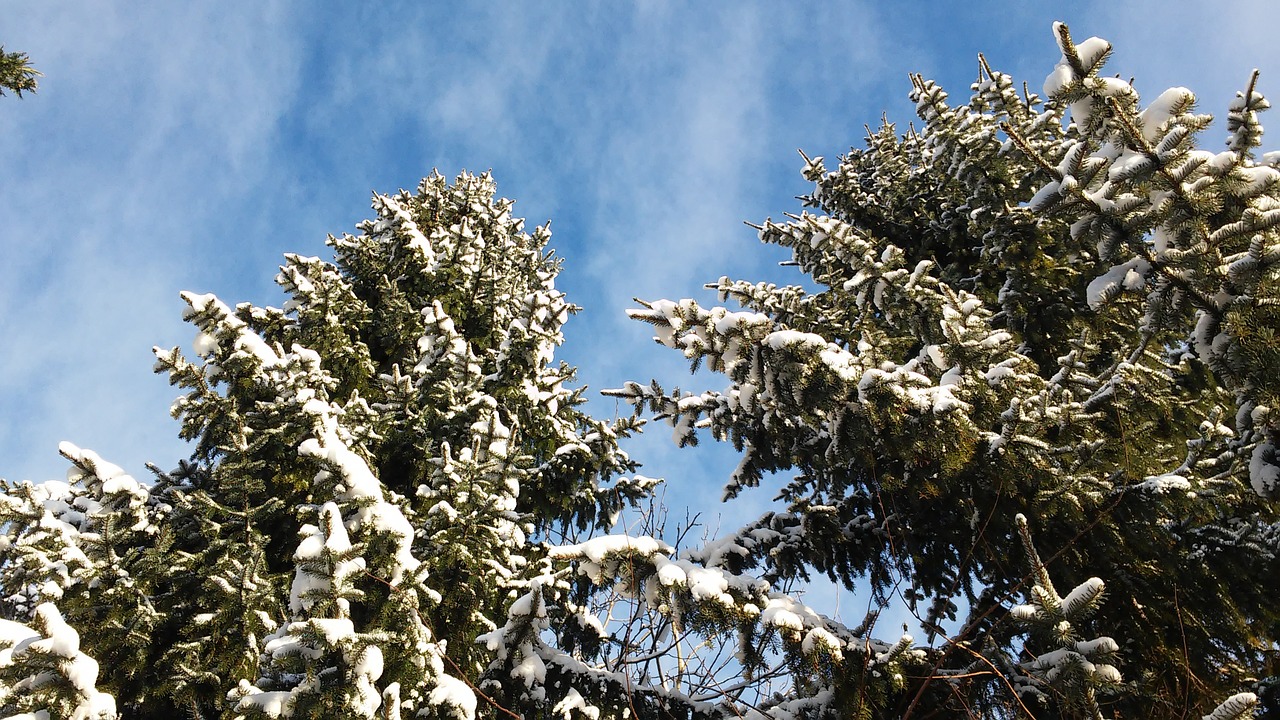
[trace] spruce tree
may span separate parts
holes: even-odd
[[[329,238],[334,261],[288,255],[276,279],[288,295],[282,307],[229,306],[212,295],[185,293],[186,317],[197,327],[193,360],[177,349],[157,349],[157,369],[184,391],[172,408],[195,454],[145,486],[94,454],[66,444],[62,452],[73,464],[67,482],[0,484],[0,564],[5,618],[28,624],[52,601],[82,631],[81,647],[104,664],[98,687],[114,696],[123,717],[226,716],[363,717],[493,711],[474,693],[492,656],[475,638],[506,623],[510,606],[545,560],[544,540],[610,524],[624,503],[643,496],[650,485],[623,477],[634,465],[616,443],[634,423],[597,421],[583,413],[573,368],[554,360],[563,324],[575,309],[554,286],[559,263],[547,249],[547,227],[527,232],[488,176],[461,175],[454,184],[434,174],[413,193],[374,196],[376,218],[360,225],[360,234]],[[16,712],[28,706],[6,697],[0,709]]]
[[[911,80],[920,125],[903,133],[887,122],[830,170],[822,157],[806,158],[803,174],[814,185],[801,214],[759,225],[760,240],[789,249],[807,284],[783,286],[724,278],[708,286],[742,309],[704,308],[693,300],[645,302],[630,315],[653,326],[658,342],[727,377],[726,389],[692,394],[636,382],[612,392],[673,426],[682,446],[704,434],[733,444],[743,455],[724,490],[731,497],[778,473],[787,479],[773,509],[693,556],[709,565],[781,581],[825,575],[884,604],[899,595],[928,631],[927,670],[880,698],[864,665],[853,684],[825,696],[825,712],[893,717],[969,712],[1007,716],[1227,717],[1247,712],[1272,683],[1280,612],[1267,585],[1280,571],[1277,518],[1280,345],[1276,340],[1280,243],[1280,153],[1262,153],[1259,114],[1268,107],[1253,76],[1227,111],[1225,150],[1200,149],[1210,116],[1197,113],[1192,91],[1177,87],[1144,104],[1130,83],[1101,73],[1112,46],[1097,37],[1076,43],[1060,23],[1053,29],[1062,55],[1039,96],[979,58],[979,77],[967,102],[953,105],[942,88],[918,75]],[[1050,577],[1075,591],[1058,596]]]

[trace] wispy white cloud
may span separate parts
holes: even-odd
[[[0,161],[6,189],[0,196],[0,250],[9,262],[0,267],[0,408],[0,470],[6,477],[43,477],[57,472],[56,442],[64,438],[95,447],[138,472],[146,459],[170,465],[182,452],[167,411],[173,392],[150,374],[149,346],[186,341],[188,332],[180,328],[178,288],[210,278],[213,258],[226,259],[236,223],[223,213],[270,175],[269,155],[275,120],[289,103],[297,45],[288,36],[283,5],[265,2],[253,15],[226,16],[187,6],[156,6],[147,11],[98,3],[62,4],[28,8],[5,24],[6,45],[28,52],[45,76],[39,94],[0,108]],[[254,252],[249,246],[235,248],[236,255]]]

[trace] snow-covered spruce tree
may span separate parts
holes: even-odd
[[[54,601],[71,625],[81,628],[80,649],[103,664],[97,687],[114,696],[123,717],[323,717],[463,716],[494,712],[473,690],[495,655],[475,639],[508,623],[510,607],[546,563],[542,542],[577,528],[608,526],[623,503],[643,495],[648,485],[621,476],[633,466],[616,442],[633,424],[595,421],[580,410],[582,389],[572,389],[573,369],[553,360],[563,324],[574,309],[553,286],[559,263],[546,250],[548,228],[526,232],[488,176],[463,175],[452,185],[436,174],[414,192],[373,198],[376,218],[360,226],[361,234],[330,238],[334,262],[288,255],[277,280],[289,295],[282,308],[227,305],[212,295],[184,294],[188,319],[198,327],[193,361],[176,350],[157,350],[157,369],[185,391],[172,408],[195,451],[191,459],[144,486],[90,452],[65,444],[61,452],[74,464],[67,483],[0,483],[0,579],[3,618],[27,625]]]
[[[887,122],[831,170],[817,157],[802,172],[814,185],[803,214],[761,226],[760,240],[788,248],[811,285],[788,286],[724,279],[709,286],[744,309],[702,308],[694,300],[647,302],[631,315],[654,326],[659,342],[728,377],[725,391],[689,394],[634,382],[613,392],[674,425],[680,444],[695,442],[700,431],[733,443],[743,455],[725,490],[733,496],[775,472],[789,475],[776,508],[699,553],[709,565],[787,579],[822,573],[853,588],[867,579],[878,602],[899,593],[936,635],[929,670],[886,699],[847,693],[840,714],[871,704],[883,717],[960,711],[1050,717],[1099,712],[1126,717],[1177,717],[1208,712],[1234,692],[1271,686],[1280,616],[1271,583],[1280,571],[1276,498],[1280,493],[1280,340],[1280,153],[1260,154],[1262,99],[1253,76],[1227,112],[1227,147],[1221,152],[1198,148],[1211,118],[1194,112],[1194,95],[1176,87],[1144,105],[1129,82],[1100,74],[1111,45],[1096,37],[1076,44],[1061,24],[1054,26],[1062,58],[1044,83],[1044,101],[979,59],[980,74],[969,103],[953,106],[938,85],[916,76],[912,93],[923,126],[901,135]],[[1106,653],[1121,675],[1055,685],[1038,659],[1098,634],[1115,638]],[[1052,574],[1093,614],[1067,619],[1062,633],[1028,633],[1026,621],[1051,617],[1014,606],[1062,600],[1045,583]],[[1030,516],[1041,555],[1031,573],[1020,549],[1019,515]],[[1237,695],[1213,712],[1227,718],[1252,706]]]
[[[159,353],[160,363],[189,393],[174,407],[199,450],[186,479],[162,478],[161,491],[191,500],[189,530],[174,533],[175,547],[191,554],[190,579],[168,667],[192,668],[171,678],[176,694],[216,708],[232,684],[235,709],[247,715],[373,716],[385,699],[396,699],[398,713],[473,711],[478,702],[471,688],[487,664],[488,654],[474,638],[506,622],[508,607],[540,553],[535,541],[563,528],[606,524],[639,484],[601,485],[632,466],[615,441],[630,425],[595,422],[580,411],[581,391],[568,388],[574,370],[552,361],[562,325],[574,309],[553,286],[558,264],[546,251],[547,227],[527,234],[488,176],[461,176],[452,186],[436,174],[412,193],[374,197],[377,219],[361,225],[361,235],[330,238],[337,262],[290,256],[277,279],[291,297],[282,308],[228,307],[211,296],[187,295],[202,362],[191,364],[174,351]],[[227,642],[226,664],[212,669],[203,660],[209,640]],[[191,596],[242,595],[201,607]],[[223,576],[210,578],[210,568],[225,568]]]

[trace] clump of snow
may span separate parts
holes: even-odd
[[[1264,165],[1236,168],[1236,174],[1246,181],[1246,186],[1242,191],[1243,195],[1247,197],[1259,195],[1269,187],[1280,182],[1280,170]]]
[[[21,645],[26,646],[32,641],[39,639],[40,634],[23,624],[0,618],[0,667],[7,667],[13,665],[12,654],[15,646]]]
[[[1094,36],[1076,44],[1076,51],[1081,64],[1087,72],[1094,70],[1099,63],[1103,61],[1112,48],[1109,42],[1101,38]]]
[[[289,691],[263,691],[256,686],[242,679],[235,688],[228,693],[227,700],[236,702],[235,709],[242,711],[256,710],[271,718],[287,718],[292,716],[294,708],[293,693]]]
[[[1020,604],[1013,606],[1010,610],[1010,615],[1016,620],[1022,622],[1027,622],[1044,617],[1043,611],[1038,605],[1030,604]]]
[[[1061,182],[1056,180],[1049,182],[1038,190],[1037,192],[1027,203],[1029,208],[1034,211],[1038,211],[1042,210],[1061,196]]]
[[[1045,97],[1056,98],[1078,78],[1064,56],[1055,66],[1053,70],[1046,78],[1042,87]]]
[[[1054,69],[1046,78],[1043,85],[1044,96],[1054,99],[1071,90],[1081,78],[1076,72],[1068,58],[1068,54],[1071,49],[1065,43],[1062,31],[1062,23],[1054,23],[1054,35],[1062,55]],[[1083,71],[1087,74],[1093,74],[1110,51],[1112,46],[1107,41],[1097,37],[1092,37],[1074,45],[1074,51]]]
[[[1074,619],[1097,599],[1104,590],[1104,582],[1099,578],[1093,577],[1088,579],[1076,587],[1066,596],[1062,598],[1062,604],[1063,614],[1069,619]]]
[[[1162,128],[1170,120],[1190,107],[1195,99],[1194,93],[1185,87],[1174,87],[1166,90],[1162,93],[1145,109],[1138,116],[1143,135],[1147,142],[1153,144],[1158,143],[1162,136]]]
[[[351,664],[354,675],[354,695],[349,702],[358,717],[375,718],[382,703],[382,695],[375,684],[384,671],[384,658],[381,649],[375,645],[368,645],[355,653],[356,657],[351,657],[352,652],[343,652],[347,662]]]
[[[600,709],[587,703],[585,699],[575,688],[570,688],[563,699],[553,707],[552,714],[560,715],[566,720],[574,720],[577,715],[590,720],[600,720]]]
[[[792,330],[779,330],[770,333],[764,340],[762,344],[767,347],[776,350],[792,347],[811,347],[821,350],[827,349],[828,341],[820,335]]]
[[[828,652],[837,662],[843,659],[840,640],[833,634],[824,628],[814,627],[806,633],[802,642],[802,651],[807,655],[811,655],[820,650]]]
[[[198,356],[209,358],[219,351],[220,347],[216,338],[213,334],[199,330],[193,342],[193,349]]]
[[[299,529],[299,533],[302,537],[293,557],[298,564],[290,595],[290,611],[300,613],[310,609],[318,599],[332,590],[335,583],[344,584],[348,578],[363,571],[365,566],[363,557],[342,558],[352,547],[336,503],[330,502],[321,507],[320,526],[308,524]],[[330,560],[329,575],[324,575],[307,569],[304,565],[324,560],[327,556]]]
[[[476,712],[477,700],[475,693],[465,682],[447,674],[441,674],[436,679],[436,685],[428,696],[428,704],[435,707],[451,708],[458,720],[474,720]]]
[[[1133,177],[1155,166],[1155,160],[1145,153],[1129,148],[1125,148],[1119,157],[1114,160],[1108,170],[1108,180],[1114,182]]]
[[[798,633],[803,631],[806,627],[805,616],[809,617],[811,626],[816,616],[812,610],[792,598],[784,596],[776,596],[770,598],[761,612],[760,619],[762,624],[782,630]]]
[[[1133,486],[1133,489],[1158,494],[1162,494],[1172,491],[1187,491],[1191,490],[1191,484],[1186,478],[1176,474],[1163,474],[1155,476],[1149,476],[1139,483]]]
[[[1254,693],[1248,692],[1242,692],[1232,696],[1216,707],[1214,711],[1207,715],[1203,716],[1203,720],[1227,720],[1231,718],[1249,717],[1260,701]]]
[[[1135,257],[1127,262],[1113,266],[1105,273],[1091,281],[1087,288],[1086,299],[1090,308],[1096,310],[1104,303],[1114,297],[1123,290],[1138,290],[1145,286],[1145,275],[1150,272],[1150,265],[1144,258]]]
[[[522,655],[520,662],[516,663],[510,672],[510,676],[514,679],[520,680],[526,687],[531,688],[538,687],[545,682],[547,669],[544,660],[535,652],[527,652]]]
[[[1269,442],[1260,442],[1254,449],[1250,457],[1249,472],[1250,481],[1253,489],[1260,497],[1272,497],[1280,484],[1280,465],[1276,464],[1276,448]]]

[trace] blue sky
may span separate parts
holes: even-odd
[[[151,346],[189,345],[194,332],[181,322],[180,290],[217,293],[224,301],[280,304],[272,279],[282,252],[326,255],[325,233],[341,234],[369,215],[369,194],[413,187],[435,167],[445,174],[493,169],[501,191],[532,224],[552,220],[553,245],[567,261],[559,284],[584,311],[570,323],[561,357],[581,367],[581,379],[596,389],[656,377],[668,386],[696,387],[680,357],[652,344],[646,327],[623,318],[632,297],[709,297],[700,286],[721,276],[786,280],[777,250],[763,247],[743,223],[800,209],[793,196],[805,192],[797,149],[832,158],[844,152],[885,112],[902,127],[912,118],[907,73],[919,71],[964,97],[981,50],[993,65],[1037,87],[1058,59],[1049,24],[1065,19],[1079,40],[1097,34],[1116,44],[1110,71],[1130,77],[1148,99],[1170,85],[1188,85],[1217,116],[1254,67],[1262,69],[1261,91],[1280,95],[1280,5],[1268,2],[926,3],[637,2],[607,3],[59,2],[0,1],[0,44],[27,52],[44,75],[38,95],[0,100],[0,477],[39,480],[62,476],[59,440],[89,447],[142,478],[146,460],[170,468],[185,454],[167,410],[175,392],[151,372]],[[722,449],[674,450],[663,428],[632,448],[648,474],[670,479],[672,504],[709,510],[734,459]],[[613,413],[613,402],[593,401],[597,414]]]

